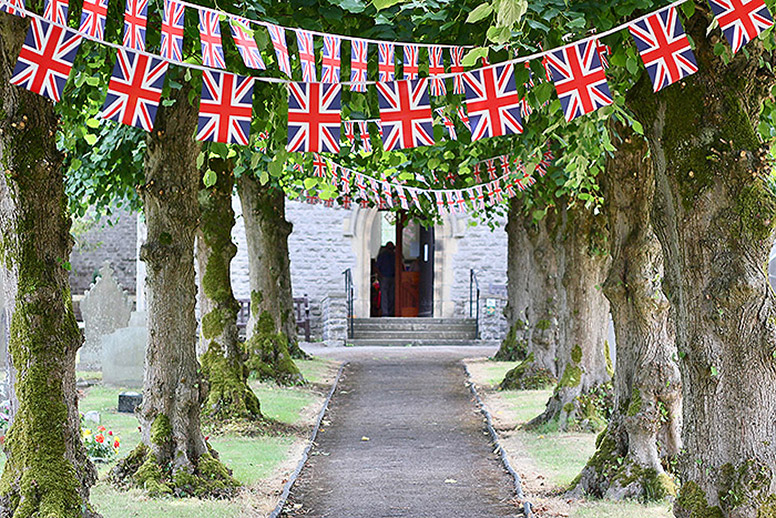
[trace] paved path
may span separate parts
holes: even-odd
[[[286,510],[287,516],[348,518],[414,517],[467,518],[516,516],[511,481],[494,454],[481,417],[471,398],[460,361],[463,356],[483,356],[491,352],[468,348],[410,349],[350,348],[345,351],[313,351],[350,362],[334,398],[312,456],[293,490]]]

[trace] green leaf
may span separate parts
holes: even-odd
[[[527,0],[500,0],[497,15],[497,24],[505,28],[511,29],[522,19],[526,12],[528,7],[528,4]]]
[[[711,375],[714,377],[718,376],[719,373],[717,367],[713,366],[710,367]]]
[[[97,141],[97,136],[92,134],[85,134],[84,137],[85,141],[91,146],[95,145]]]
[[[486,34],[488,39],[493,42],[499,44],[505,43],[510,39],[511,35],[511,29],[508,27],[501,27],[493,26],[488,29]]]
[[[100,121],[94,118],[89,118],[91,119],[87,119],[86,124],[89,127],[95,129],[93,128],[98,128],[100,125]]]
[[[318,185],[318,179],[314,177],[309,177],[304,180],[304,185],[305,189],[309,190]]]
[[[391,7],[395,5],[407,1],[405,0],[373,0],[373,4],[378,11],[386,9]]]
[[[493,7],[488,3],[483,3],[470,12],[466,20],[466,23],[476,23],[484,19],[489,16],[493,13]]]
[[[215,172],[213,170],[209,169],[208,169],[204,175],[203,180],[205,187],[211,187],[215,184],[217,180],[217,176]]]
[[[479,47],[471,50],[463,57],[462,62],[463,66],[475,66],[480,58],[487,56],[489,49],[486,47]]]
[[[196,163],[196,165],[197,169],[201,169],[204,163],[205,158],[205,154],[204,153],[200,153],[197,158]]]

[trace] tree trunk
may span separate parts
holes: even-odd
[[[556,306],[558,276],[557,263],[548,227],[553,225],[555,212],[551,211],[535,223],[533,215],[527,212],[521,200],[512,197],[506,230],[508,237],[508,303],[505,314],[510,325],[510,330],[495,358],[501,360],[523,361],[520,365],[508,372],[501,384],[502,389],[530,389],[541,388],[557,383],[556,356],[559,321]]]
[[[557,304],[560,323],[557,355],[559,380],[543,414],[528,423],[531,427],[557,420],[559,428],[564,430],[574,426],[591,429],[604,428],[608,404],[607,383],[611,380],[612,369],[609,357],[607,340],[609,317],[609,305],[601,290],[608,269],[609,259],[604,249],[605,231],[602,216],[596,216],[583,207],[566,208],[566,200],[561,200],[558,209],[557,221],[553,229],[556,256],[560,273]]]
[[[194,241],[199,215],[197,196],[200,178],[195,162],[201,146],[192,137],[197,121],[197,106],[189,102],[190,83],[179,78],[184,87],[171,90],[172,107],[160,106],[153,131],[149,137],[145,165],[146,183],[141,190],[147,224],[147,238],[140,251],[147,268],[148,340],[145,362],[143,403],[139,413],[143,443],[114,469],[116,479],[128,479],[154,494],[198,495],[229,495],[237,483],[208,447],[200,430],[201,383],[196,353],[197,325],[195,312],[196,290],[194,267]]]
[[[203,379],[206,390],[203,411],[206,417],[216,420],[241,419],[253,419],[261,416],[259,401],[247,383],[246,355],[238,337],[237,319],[239,304],[234,296],[231,284],[230,265],[237,251],[236,245],[232,242],[231,233],[235,223],[232,201],[234,186],[233,165],[221,159],[210,159],[210,166],[217,176],[216,184],[209,188],[201,186],[199,200],[201,216],[197,239],[197,252],[201,289],[200,300],[202,349],[206,351],[201,358]]]
[[[624,137],[615,156],[608,162],[605,174],[600,179],[606,201],[605,212],[609,220],[612,264],[604,286],[604,293],[610,302],[617,342],[616,370],[613,413],[606,430],[599,440],[597,451],[583,470],[574,490],[599,497],[656,500],[675,495],[674,483],[664,470],[662,461],[678,454],[681,447],[681,380],[676,360],[676,349],[668,315],[669,305],[661,286],[663,275],[663,254],[650,222],[650,214],[654,192],[654,175],[645,140],[619,124],[613,131]]]
[[[284,384],[303,382],[303,378],[292,358],[295,349],[304,356],[296,341],[296,323],[291,284],[288,238],[292,230],[292,224],[285,219],[285,196],[282,190],[274,188],[270,184],[262,185],[256,177],[244,175],[238,179],[238,190],[241,201],[249,258],[249,278],[251,293],[251,314],[248,326],[248,339],[246,347],[250,356],[249,365],[261,378],[271,379]]]
[[[88,458],[81,439],[75,380],[75,356],[83,340],[72,310],[68,263],[72,242],[62,166],[63,157],[56,147],[57,118],[50,100],[8,83],[30,21],[0,13],[0,210],[3,264],[7,269],[7,292],[15,303],[10,325],[9,376],[13,383],[13,422],[3,445],[7,458],[0,483],[0,516],[17,518],[36,516],[76,517],[97,516],[89,506],[89,488],[96,482],[97,472]]]
[[[776,513],[775,479],[776,451],[774,416],[776,412],[776,328],[773,293],[768,285],[766,265],[774,238],[776,199],[766,181],[774,168],[757,133],[760,110],[776,81],[770,68],[774,56],[755,40],[727,64],[712,51],[720,32],[705,35],[712,16],[705,3],[696,2],[696,13],[685,26],[695,42],[700,72],[653,96],[647,80],[643,79],[629,92],[628,102],[645,128],[656,175],[654,226],[665,256],[666,274],[664,289],[672,308],[683,389],[683,449],[678,464],[682,484],[674,509],[678,518],[705,516],[745,518],[772,516]]]

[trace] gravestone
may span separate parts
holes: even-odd
[[[102,337],[102,365],[103,383],[125,387],[142,387],[143,380],[145,353],[148,333],[146,325],[145,312],[132,312],[128,325]]]
[[[83,370],[101,370],[101,341],[102,337],[128,325],[132,311],[132,304],[127,295],[115,278],[109,263],[105,262],[100,270],[100,276],[85,294],[80,306],[85,326],[85,342],[79,353],[79,368]]]

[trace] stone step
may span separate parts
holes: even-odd
[[[459,333],[470,334],[476,331],[476,326],[446,327],[427,327],[417,326],[415,327],[397,327],[389,328],[367,327],[354,327],[353,330],[355,334],[369,333],[370,334],[389,335],[397,333],[412,333],[426,334],[428,333],[445,335],[448,333]]]
[[[468,324],[473,325],[476,319],[462,318],[432,318],[410,317],[380,317],[378,318],[354,318],[354,325],[400,325],[413,324],[436,325],[445,325]]]
[[[453,339],[414,340],[392,339],[351,339],[347,341],[354,346],[395,346],[399,347],[416,346],[471,346],[478,345],[476,341],[471,339],[467,340]]]
[[[354,329],[354,337],[357,338],[414,338],[456,338],[461,339],[474,338],[476,330],[473,326],[469,328],[455,329],[435,329],[413,330],[405,329],[388,331],[371,329]]]

